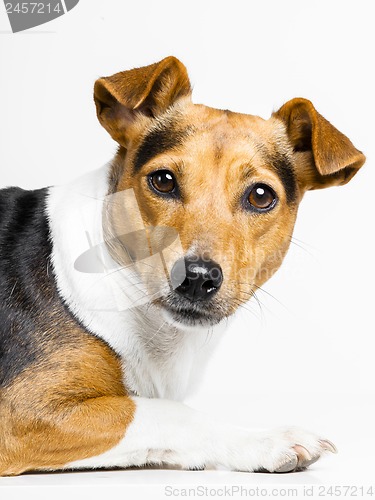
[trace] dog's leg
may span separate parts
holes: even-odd
[[[99,454],[115,446],[123,437],[134,413],[134,404],[128,397],[115,396],[113,397],[100,397],[87,400],[77,404],[56,403],[53,412],[50,406],[47,413],[42,410],[35,412],[32,407],[27,413],[18,416],[15,411],[11,416],[9,408],[0,408],[1,421],[4,426],[1,433],[0,460],[0,476],[13,475],[18,475],[26,471],[39,470],[58,470],[64,468],[70,461]]]
[[[190,468],[201,468],[208,465],[222,465],[232,470],[254,471],[286,472],[304,468],[314,462],[326,451],[336,452],[333,444],[313,434],[296,428],[281,429],[270,432],[254,432],[228,425],[216,423],[204,415],[181,403],[158,399],[133,398],[136,407],[135,416],[120,443],[106,453],[86,459],[73,462],[67,465],[68,468],[93,468],[118,466],[123,467],[165,463]]]
[[[250,471],[263,470],[282,472],[304,467],[318,458],[326,450],[334,451],[330,443],[312,434],[296,429],[290,429],[259,433],[216,422],[181,403],[166,400],[130,397],[123,386],[121,364],[108,347],[94,338],[83,334],[75,327],[74,340],[26,369],[0,392],[0,475],[12,475],[33,470],[55,470],[67,468],[93,468],[164,463],[190,468],[198,468],[207,465],[222,465],[234,470]]]
[[[13,414],[9,421],[4,423],[8,431],[0,453],[0,475],[15,475],[26,471],[137,466],[149,464],[170,464],[187,468],[201,468],[208,465],[222,465],[232,470],[286,472],[303,468],[317,460],[324,451],[335,451],[331,443],[312,434],[295,428],[255,433],[233,426],[216,423],[204,415],[180,403],[161,399],[130,398],[126,396],[106,397],[102,396],[77,403],[72,407],[57,405],[54,412],[49,412],[47,419],[43,414],[35,415],[30,420],[25,414],[20,422]]]

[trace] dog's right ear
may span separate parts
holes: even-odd
[[[362,152],[356,149],[350,140],[317,112],[312,103],[306,99],[300,98],[295,98],[283,105],[273,116],[283,121],[294,152],[299,156],[298,161],[297,175],[304,189],[314,189],[323,188],[335,185],[345,185],[357,173],[364,163],[366,158]]]
[[[126,146],[127,140],[126,130],[134,121],[139,113],[149,117],[156,117],[165,111],[177,100],[181,97],[190,95],[191,91],[190,83],[186,68],[177,58],[170,56],[155,64],[118,73],[112,76],[101,78],[96,81],[94,88],[94,98],[96,106],[98,119],[102,125],[119,144]]]

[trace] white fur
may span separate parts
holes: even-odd
[[[65,468],[91,468],[121,466],[122,467],[164,463],[187,468],[222,465],[232,470],[247,471],[254,471],[262,468],[273,472],[298,454],[293,447],[297,444],[305,448],[303,459],[318,458],[326,449],[323,442],[317,436],[297,428],[285,429],[277,429],[271,432],[252,432],[246,429],[215,422],[204,415],[179,402],[157,399],[133,398],[136,405],[136,414],[123,439],[118,445],[101,455],[67,464]]]

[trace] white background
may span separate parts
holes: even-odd
[[[235,474],[222,472],[143,471],[88,474],[71,474],[0,479],[8,498],[23,490],[16,485],[57,484],[117,484],[139,484],[132,494],[134,498],[142,484],[181,482],[198,484],[209,482],[293,483],[368,484],[375,480],[372,474],[375,408],[374,374],[374,209],[373,204],[374,164],[374,34],[372,1],[292,1],[212,0],[181,2],[170,0],[128,2],[123,0],[81,0],[77,7],[59,19],[24,33],[11,34],[4,7],[0,4],[0,94],[1,98],[0,149],[0,187],[11,185],[32,188],[61,183],[102,165],[112,157],[116,146],[97,122],[92,97],[94,79],[133,67],[148,64],[172,54],[181,59],[188,68],[194,88],[194,102],[267,117],[283,103],[294,96],[308,97],[322,114],[351,139],[368,157],[363,169],[348,186],[308,193],[302,203],[295,231],[295,241],[280,271],[265,286],[266,293],[260,293],[262,313],[255,302],[249,306],[253,312],[241,311],[208,368],[199,393],[188,403],[222,419],[248,426],[263,427],[293,423],[319,432],[336,442],[341,453],[314,465],[307,473],[279,476]]]

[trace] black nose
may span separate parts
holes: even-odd
[[[209,299],[220,287],[223,281],[223,276],[221,268],[217,263],[211,260],[206,260],[194,258],[185,258],[176,262],[171,271],[171,279],[174,284],[177,292],[193,301]],[[179,279],[182,268],[184,280]]]

